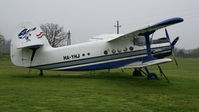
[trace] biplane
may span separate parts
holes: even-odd
[[[21,66],[40,70],[40,74],[43,74],[43,70],[69,71],[85,71],[106,69],[121,68],[133,68],[135,69],[133,73],[134,75],[143,73],[147,75],[147,79],[156,80],[157,78],[156,74],[150,72],[148,66],[157,65],[161,73],[163,73],[160,64],[167,63],[173,60],[165,57],[171,56],[175,45],[179,39],[177,36],[172,42],[166,27],[185,21],[181,18],[177,17],[174,18],[168,19],[135,31],[125,34],[107,34],[101,35],[91,38],[89,42],[86,42],[78,44],[67,46],[55,48],[51,47],[46,37],[45,33],[41,30],[39,26],[31,23],[25,23],[21,25],[17,30],[17,32],[11,41],[11,57],[12,63],[17,66]],[[165,28],[165,37],[157,39],[153,39],[153,35],[157,30]]]

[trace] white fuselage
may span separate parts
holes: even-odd
[[[107,40],[99,40],[97,41],[93,41],[74,45],[57,48],[54,48],[45,46],[37,50],[37,51],[31,64],[31,65],[28,64],[27,67],[30,67],[38,69],[55,70],[85,70],[100,69],[104,69],[117,68],[125,65],[131,63],[138,61],[142,58],[147,56],[146,51],[146,47],[144,46],[135,46],[131,40],[124,40],[118,43],[108,43]],[[164,44],[160,44],[152,45],[151,47],[156,49],[162,51],[161,47],[162,48],[169,46],[169,43],[162,43]],[[23,59],[25,60],[23,61],[29,61],[29,62],[25,62],[23,63],[30,63],[30,62],[30,60]],[[169,51],[169,47],[167,50]]]

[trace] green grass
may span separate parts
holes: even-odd
[[[90,74],[90,72],[68,72],[46,71],[44,77],[39,77],[38,75],[39,71],[32,69],[30,74],[28,73],[29,69],[18,67],[12,65],[7,55],[3,55],[0,59],[0,112],[161,112],[199,112],[199,59],[178,59],[180,65],[178,69],[175,67],[174,63],[165,64],[162,67],[167,75],[171,82],[169,85],[166,80],[159,76],[160,80],[153,81],[145,79],[147,77],[131,77],[131,70],[127,70],[123,73],[120,69],[115,69],[108,73],[107,70],[101,71],[97,71],[94,73]],[[152,67],[151,70],[158,73],[156,67]]]

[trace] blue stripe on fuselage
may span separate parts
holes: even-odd
[[[136,58],[132,59],[128,59],[119,61],[110,62],[99,64],[94,64],[80,67],[76,67],[67,69],[63,69],[60,71],[82,71],[93,70],[108,69],[119,68],[132,63],[134,62],[138,62],[143,60],[148,57],[146,56],[144,57]],[[166,52],[168,53],[157,54],[153,56],[156,57],[158,59],[168,56],[172,55],[171,54],[171,52]]]
[[[64,69],[67,70],[87,70],[104,69],[108,69],[121,67],[128,64],[141,60],[143,60],[144,57],[140,57],[135,59],[132,59],[133,57],[134,56],[146,55],[146,50],[140,50],[138,51],[129,52],[118,54],[110,55],[97,57],[93,57],[88,59],[83,59],[71,61],[62,62],[58,63],[49,64],[37,66],[32,66],[31,68],[39,69],[44,70],[56,69],[59,70],[59,68],[72,67],[69,69]],[[163,46],[165,47],[153,48],[154,49],[162,49],[162,51],[166,51],[171,50],[171,47],[169,46]],[[126,57],[132,58],[120,61],[115,61],[115,60],[123,58],[128,58]],[[103,64],[95,64],[99,62],[104,62]],[[161,56],[161,52],[160,54],[156,57],[160,57]],[[85,67],[77,67],[78,65],[83,66]],[[105,62],[107,61],[113,61],[111,62]],[[165,54],[164,56],[166,56]],[[74,65],[74,69],[73,67]],[[93,65],[90,65],[91,64]]]
[[[118,61],[110,62],[98,64],[94,64],[80,67],[76,67],[67,69],[61,69],[64,71],[81,71],[94,70],[109,69],[117,68],[130,64],[134,62],[142,61],[143,57],[139,58],[129,59]]]

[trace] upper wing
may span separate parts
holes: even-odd
[[[123,38],[130,38],[140,35],[138,34],[143,34],[143,33],[155,31],[162,28],[178,23],[185,21],[181,18],[177,17],[175,18],[168,19],[163,21],[150,26],[144,28],[139,30],[137,30],[133,32],[126,34],[110,40],[107,42],[112,42],[117,41]]]

